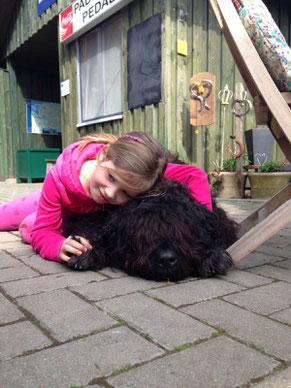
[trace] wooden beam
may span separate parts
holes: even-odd
[[[231,256],[234,262],[237,262],[241,260],[271,237],[290,222],[291,222],[291,199],[290,199],[282,205],[257,225],[250,230],[245,234],[236,242],[232,246],[227,249],[227,251]]]
[[[291,182],[266,202],[254,212],[251,214],[239,224],[239,230],[238,234],[240,238],[247,233],[250,229],[266,218],[275,210],[279,207],[285,202],[291,198]]]

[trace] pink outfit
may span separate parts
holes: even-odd
[[[24,241],[31,243],[35,251],[39,253],[44,258],[60,262],[59,254],[62,243],[66,238],[62,236],[63,226],[68,217],[93,212],[101,209],[102,205],[97,204],[92,198],[87,195],[79,179],[79,173],[84,162],[89,159],[95,159],[98,152],[103,148],[105,144],[91,143],[80,151],[76,149],[81,142],[77,142],[67,147],[59,157],[55,166],[51,168],[45,179],[42,190],[28,195],[0,206],[0,230],[15,230],[19,227],[20,233]],[[168,164],[164,177],[175,179],[188,186],[190,191],[194,198],[212,210],[211,203],[211,197],[206,173],[198,167],[186,165]]]

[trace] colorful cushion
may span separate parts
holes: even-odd
[[[265,65],[278,87],[280,91],[291,91],[291,51],[279,29],[267,8],[261,0],[232,0],[237,9],[244,26]]]

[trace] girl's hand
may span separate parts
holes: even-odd
[[[71,258],[68,255],[69,252],[72,255],[80,256],[80,255],[88,250],[92,249],[90,242],[86,239],[82,237],[78,236],[69,236],[63,243],[60,250],[60,259],[66,262]],[[77,237],[78,241],[75,239]]]

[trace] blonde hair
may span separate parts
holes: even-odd
[[[89,144],[94,142],[106,144],[105,146],[96,157],[98,162],[107,161],[112,161],[115,167],[114,171],[108,168],[106,169],[115,177],[122,187],[135,195],[145,192],[152,188],[158,182],[162,180],[167,164],[167,156],[165,151],[161,144],[152,136],[146,133],[138,131],[133,131],[119,137],[114,135],[102,133],[98,134],[91,134],[83,137],[79,149],[81,150]]]

